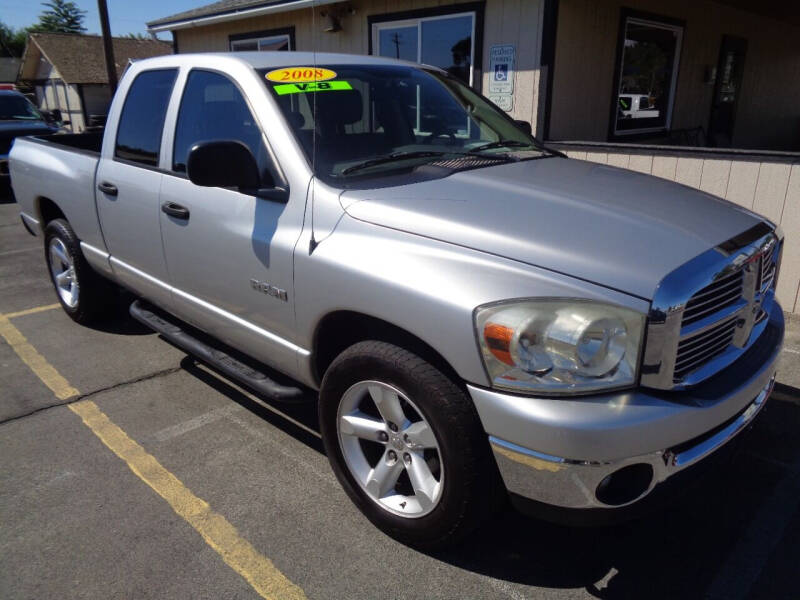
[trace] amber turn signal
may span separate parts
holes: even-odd
[[[514,332],[511,328],[501,325],[489,322],[484,329],[484,338],[489,351],[499,360],[506,364],[513,366],[514,362],[510,354],[510,344]]]

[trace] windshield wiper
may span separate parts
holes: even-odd
[[[501,140],[484,144],[476,147],[469,150],[469,153],[477,153],[486,150],[496,148],[535,147],[534,144],[522,142],[514,140]]]
[[[373,166],[407,159],[419,158],[436,157],[452,154],[452,152],[434,151],[407,151],[405,152],[397,152],[390,154],[381,156],[361,162],[346,168],[339,173],[343,176],[359,170]]]

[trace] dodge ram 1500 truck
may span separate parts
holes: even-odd
[[[60,303],[75,322],[88,322],[107,304],[112,282],[137,294],[130,313],[177,345],[270,398],[291,402],[317,392],[321,434],[332,467],[350,498],[377,527],[410,544],[429,546],[450,542],[481,523],[507,492],[516,505],[579,516],[616,514],[643,503],[676,474],[711,456],[750,424],[771,393],[784,329],[783,314],[774,294],[784,236],[770,221],[718,198],[659,178],[570,158],[545,148],[502,112],[454,76],[434,68],[374,57],[313,53],[267,53],[173,55],[135,62],[127,71],[112,104],[104,134],[19,139],[10,154],[12,184],[28,231],[44,238],[44,254]]]

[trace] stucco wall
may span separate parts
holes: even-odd
[[[316,9],[316,18],[311,9],[307,9],[175,31],[179,53],[229,50],[228,35],[295,26],[296,50],[311,50],[357,54],[368,54],[370,32],[368,16],[461,4],[452,0],[356,0],[347,4],[356,10],[356,14],[342,18],[342,31],[335,33],[323,33],[320,13],[325,7]],[[486,68],[489,63],[489,47],[495,44],[512,44],[516,46],[516,67],[513,110],[509,114],[516,119],[523,119],[537,126],[541,27],[544,0],[487,0],[485,4],[483,42],[483,47],[475,50],[482,53],[482,65]],[[476,71],[475,75],[483,90],[488,90],[488,75]]]
[[[717,66],[722,36],[726,34],[746,38],[748,45],[732,143],[732,147],[783,150],[800,150],[800,28],[772,19],[704,0],[674,0],[667,2],[656,0],[560,0],[559,7],[550,134],[550,139],[603,141],[607,139],[621,7],[663,16],[686,20],[672,123],[674,129],[702,127],[707,130],[714,85],[703,83],[706,68]]]

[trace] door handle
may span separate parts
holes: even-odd
[[[175,203],[169,202],[164,202],[161,207],[162,212],[170,216],[180,219],[188,220],[190,215],[190,211],[185,207]]]
[[[98,189],[102,192],[108,195],[114,196],[118,196],[118,188],[114,185],[108,182],[104,181],[98,184]]]

